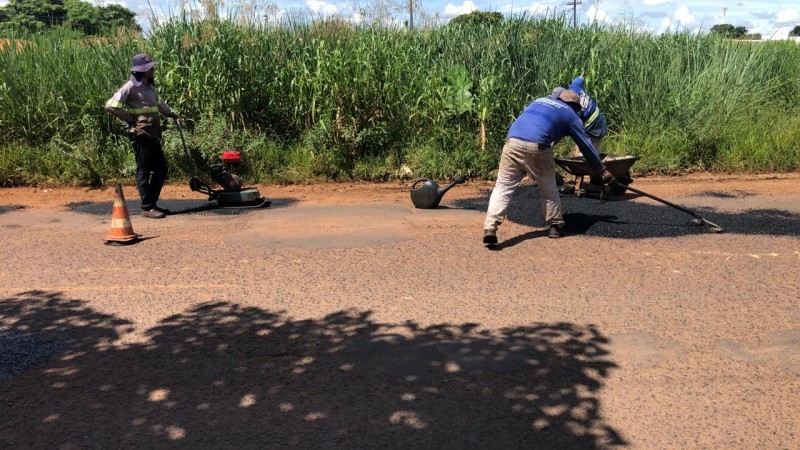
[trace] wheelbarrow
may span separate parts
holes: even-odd
[[[596,197],[607,199],[622,196],[633,181],[630,171],[631,166],[638,160],[640,156],[630,155],[617,155],[600,153],[600,157],[606,168],[620,182],[609,185],[604,185],[599,175],[595,175],[594,170],[583,156],[570,158],[555,158],[555,162],[568,173],[578,178],[575,188],[576,196]],[[584,180],[586,176],[590,177],[588,183]]]

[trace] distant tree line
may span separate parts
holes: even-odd
[[[90,3],[79,0],[10,0],[6,6],[0,8],[0,33],[7,34],[12,31],[42,32],[55,27],[66,27],[86,35],[108,35],[118,29],[123,28],[140,32],[141,28],[135,21],[135,13],[117,4],[110,4],[106,6],[94,6]]]
[[[460,15],[452,19],[449,23],[452,25],[467,25],[481,27],[479,26],[496,25],[503,21],[503,15],[498,12],[485,12],[477,10],[470,13]]]
[[[718,24],[713,26],[710,30],[711,34],[716,34],[726,38],[735,39],[756,40],[760,40],[762,37],[760,33],[749,33],[746,27],[742,26],[735,26],[731,24]]]

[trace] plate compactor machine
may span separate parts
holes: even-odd
[[[210,174],[214,182],[219,185],[222,189],[214,189],[207,183],[197,176],[194,165],[186,145],[181,125],[176,121],[183,147],[190,169],[190,178],[189,183],[191,190],[208,195],[210,201],[216,201],[218,206],[224,208],[257,208],[270,206],[271,202],[262,197],[257,188],[253,187],[247,188],[243,187],[240,177],[232,173],[232,169],[241,163],[241,156],[239,151],[222,151],[222,164],[215,164],[210,166]]]

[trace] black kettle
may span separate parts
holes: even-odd
[[[435,181],[425,178],[420,178],[415,181],[410,191],[413,204],[416,208],[427,209],[436,208],[440,202],[445,193],[456,184],[461,184],[465,182],[465,176],[460,176],[444,188],[440,188]]]

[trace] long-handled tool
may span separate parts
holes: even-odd
[[[616,184],[622,187],[633,192],[652,199],[679,210],[688,214],[694,217],[693,223],[700,225],[706,225],[710,232],[721,233],[725,231],[722,227],[702,217],[697,213],[691,210],[640,190],[623,184],[616,180],[611,183]]]

